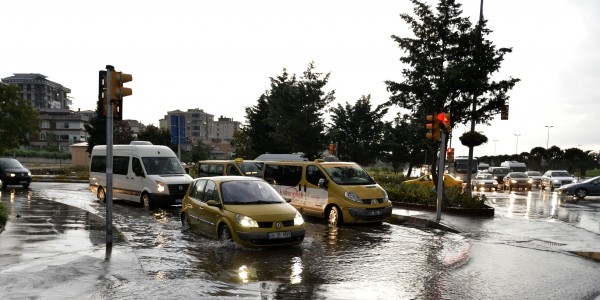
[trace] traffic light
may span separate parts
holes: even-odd
[[[440,120],[436,117],[433,116],[435,115],[427,115],[426,118],[427,121],[426,128],[427,129],[426,138],[431,140],[436,141],[440,140]]]
[[[453,163],[454,161],[454,148],[448,148],[447,151],[447,156],[446,161],[449,163]]]
[[[441,127],[440,129],[442,129],[446,131],[450,131],[451,130],[451,126],[450,113],[444,113],[442,112],[437,114],[437,119],[439,120]]]
[[[132,89],[123,86],[123,82],[124,83],[132,81],[132,75],[116,71],[110,71],[110,98],[113,102],[113,120],[122,120],[122,112],[123,104],[122,99],[126,96],[132,95]]]

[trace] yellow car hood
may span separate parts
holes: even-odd
[[[297,210],[292,206],[288,203],[280,203],[276,204],[245,204],[225,205],[223,208],[233,213],[238,213],[252,218],[257,221],[268,221],[291,220],[295,217]]]

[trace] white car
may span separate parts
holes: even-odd
[[[492,174],[488,173],[483,173],[479,172],[471,181],[471,183],[473,190],[485,189],[494,190],[498,189],[498,183],[494,178]]]
[[[565,170],[549,170],[544,173],[541,179],[541,189],[543,190],[548,186],[552,192],[556,188],[558,188],[563,185],[574,183],[576,182],[576,179],[572,176]]]

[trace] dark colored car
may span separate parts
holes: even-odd
[[[489,170],[489,174],[490,172],[493,176],[493,177],[498,183],[500,187],[503,186],[503,178],[510,172],[511,172],[509,168],[505,167],[490,167]]]
[[[539,188],[541,183],[541,179],[543,175],[541,172],[537,171],[526,171],[528,172],[524,172],[533,180],[532,184],[537,188]]]
[[[8,185],[21,185],[25,188],[28,188],[31,182],[31,172],[22,165],[18,160],[11,158],[0,158],[0,170],[1,188],[5,190]]]
[[[576,197],[582,199],[589,195],[590,196],[600,196],[600,175],[583,181],[578,183],[573,183],[564,185],[558,188],[558,194],[562,196],[563,195],[567,196],[571,195]]]
[[[524,172],[509,172],[503,179],[504,190],[505,189],[511,190],[515,188],[519,189],[520,188],[530,190],[532,189],[532,184],[533,180]]]

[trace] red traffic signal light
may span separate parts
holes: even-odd
[[[454,162],[454,148],[448,148],[446,153],[447,159],[446,159],[448,163],[450,163]]]
[[[442,129],[442,128],[446,131],[447,131],[451,130],[450,117],[450,113],[446,113],[442,112],[437,114],[436,118],[438,121],[441,127],[439,128]]]

